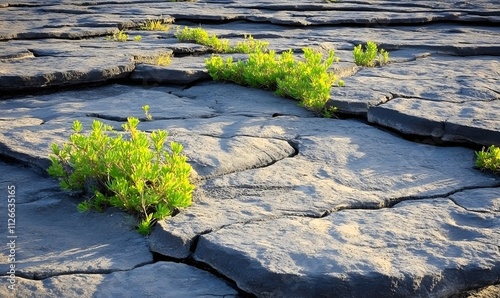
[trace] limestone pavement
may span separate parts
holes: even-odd
[[[8,186],[16,187],[15,291],[9,290],[10,248],[5,245],[0,256],[1,297],[477,297],[500,297],[500,176],[474,168],[474,151],[490,145],[500,145],[500,10],[494,1],[308,1],[219,1],[173,2],[154,0],[103,1],[23,1],[0,3],[0,137],[1,235],[8,245],[7,206]],[[159,222],[147,238],[134,232],[135,218],[112,208],[102,213],[78,213],[76,207],[82,196],[61,191],[57,182],[46,174],[51,144],[66,142],[72,122],[78,118],[87,129],[96,118],[118,129],[128,116],[144,117],[141,106],[150,105],[153,120],[139,123],[140,130],[167,129],[171,141],[180,142],[194,171],[195,192],[193,205],[171,218]],[[203,61],[213,53],[206,46],[176,41],[175,26],[201,27],[235,44],[247,33],[270,42],[270,48],[279,52],[292,48],[298,54],[304,46],[334,52],[341,60],[331,68],[345,81],[345,87],[333,87],[329,104],[338,108],[338,118],[324,119],[269,91],[211,81]],[[390,52],[390,64],[373,68],[355,66],[351,48],[370,39]],[[174,21],[171,31],[141,31],[136,28],[147,19]],[[152,57],[173,52],[172,64],[164,67],[138,63],[136,57]],[[106,36],[124,29],[130,36],[127,42],[106,41]],[[141,35],[142,41],[131,41],[134,35]],[[245,60],[246,55],[232,55]]]

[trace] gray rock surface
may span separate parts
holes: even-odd
[[[329,297],[334,293],[340,297],[445,297],[472,286],[497,282],[500,273],[499,230],[491,227],[499,227],[499,217],[491,213],[469,212],[445,198],[421,201],[403,202],[390,209],[370,210],[344,210],[319,219],[282,217],[278,219],[233,225],[200,237],[194,258],[205,262],[236,281],[239,287],[260,297]]]
[[[128,270],[153,261],[152,255],[144,238],[137,234],[134,230],[135,220],[130,216],[113,209],[103,213],[77,213],[76,205],[79,199],[62,194],[54,180],[46,178],[14,165],[1,163],[2,179],[1,183],[2,195],[6,197],[8,186],[14,184],[16,189],[15,224],[15,242],[17,246],[15,255],[17,276],[32,279],[42,279],[52,276],[77,273],[106,273],[119,270]],[[5,275],[9,270],[8,254],[3,253],[0,257],[0,269],[1,275]],[[7,199],[0,201],[1,210],[7,210]],[[7,225],[3,225],[0,230],[3,235],[7,235]],[[126,250],[116,249],[120,247],[127,247]],[[3,248],[2,252],[9,251]]]
[[[107,274],[77,274],[56,276],[40,280],[18,279],[19,289],[16,293],[18,297],[108,297],[215,297],[237,297],[238,293],[224,282],[207,272],[184,264],[169,262],[158,262],[154,264],[145,265],[126,271],[118,271]],[[9,294],[5,288],[1,288],[0,293],[4,298]],[[152,283],[152,281],[157,281],[160,277],[162,282]]]
[[[89,1],[51,0],[25,0],[0,3],[0,192],[5,199],[8,184],[16,184],[16,297],[156,297],[235,296],[280,297],[498,297],[500,280],[500,224],[499,220],[500,176],[474,168],[474,150],[500,142],[500,43],[500,12],[496,1],[346,1],[298,3],[294,0],[168,2],[163,0]],[[77,213],[76,206],[83,196],[60,191],[56,181],[46,176],[50,144],[67,141],[73,120],[80,120],[87,129],[96,118],[118,129],[128,116],[141,117],[140,130],[167,129],[170,140],[180,142],[193,169],[194,204],[173,217],[157,223],[151,236],[141,237],[134,230],[134,217],[113,209],[100,213]],[[247,34],[270,42],[269,48],[278,52],[291,49],[300,57],[303,47],[313,47],[324,53],[332,49],[340,60],[330,68],[345,81],[345,87],[332,89],[328,105],[337,106],[342,118],[324,119],[269,91],[210,81],[203,61],[213,53],[209,47],[176,40],[176,28],[201,26],[234,44]],[[354,65],[352,47],[371,40],[390,52],[390,64],[371,68]],[[149,18],[176,22],[169,31],[140,31],[137,27]],[[139,57],[155,57],[164,53],[175,55],[169,67],[144,64]],[[7,245],[0,256],[0,276],[6,281],[11,262]],[[107,37],[123,29],[128,35],[128,42],[107,41]],[[153,120],[147,122],[141,107],[149,104]],[[0,296],[9,297],[14,294],[1,282]],[[235,59],[247,59],[247,54],[234,54]],[[9,227],[2,225],[0,234],[7,235]],[[0,209],[6,211],[7,201],[2,199]],[[175,258],[186,264],[162,260]]]

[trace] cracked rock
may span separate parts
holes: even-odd
[[[195,254],[196,259],[207,263],[223,274],[236,281],[239,287],[260,297],[328,297],[333,293],[341,297],[370,297],[377,296],[390,297],[427,296],[446,297],[481,284],[498,282],[500,271],[499,230],[494,228],[500,226],[499,218],[493,214],[468,212],[445,198],[401,203],[393,208],[377,210],[343,210],[319,219],[286,217],[274,220],[233,225],[200,237]]]

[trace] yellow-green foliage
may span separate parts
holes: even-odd
[[[238,42],[235,47],[231,47],[228,40],[224,39],[220,39],[214,34],[210,34],[205,30],[200,27],[194,28],[185,27],[181,30],[179,27],[175,35],[179,41],[186,41],[193,42],[211,47],[215,52],[222,53],[250,53],[259,51],[263,52],[267,51],[268,42],[255,40],[251,35],[244,35],[244,41]]]
[[[244,41],[237,42],[236,46],[230,48],[228,52],[233,53],[247,53],[247,54],[255,52],[267,52],[268,50],[269,42],[257,40],[254,39],[252,35],[244,35]]]
[[[160,53],[160,54],[152,56],[135,56],[135,62],[137,63],[141,63],[154,65],[161,66],[167,66],[171,63],[172,57],[171,53]]]
[[[110,127],[97,120],[93,122],[91,132],[87,135],[82,134],[82,125],[78,120],[73,123],[73,133],[70,137],[70,142],[60,146],[52,144],[52,153],[50,157],[52,164],[48,169],[48,174],[61,179],[61,185],[62,189],[85,190],[92,193],[92,197],[78,205],[78,210],[85,211],[92,209],[101,210],[108,205],[130,211],[139,216],[140,220],[138,231],[142,234],[148,234],[152,224],[156,221],[172,214],[176,209],[190,206],[194,187],[189,180],[191,167],[186,161],[186,157],[180,153],[183,148],[180,143],[170,142],[170,152],[164,149],[167,136],[167,131],[157,130],[148,135],[136,128],[139,122],[137,118],[129,117],[127,123],[123,124],[124,134],[119,134]]]
[[[128,39],[128,35],[123,31],[121,30],[115,33],[111,36],[107,36],[106,40],[111,41],[126,42]]]
[[[483,148],[482,151],[476,152],[476,161],[475,163],[478,168],[485,170],[490,170],[500,174],[500,147],[496,147],[492,145],[487,149]]]
[[[356,64],[362,66],[374,67],[377,63],[381,65],[387,64],[389,60],[389,53],[383,49],[378,50],[378,46],[373,41],[368,41],[364,49],[361,44],[355,47],[353,51],[353,56]]]
[[[278,55],[272,50],[266,53],[259,51],[250,54],[248,60],[233,62],[232,56],[225,60],[221,57],[217,55],[213,55],[210,59],[206,59],[205,63],[209,73],[214,80],[221,80],[232,81],[242,85],[248,85],[252,87],[275,90],[278,95],[291,97],[299,100],[300,104],[310,109],[321,113],[325,113],[325,105],[330,96],[330,89],[335,83],[339,82],[337,78],[333,73],[328,71],[328,69],[336,59],[333,51],[329,51],[329,55],[325,60],[321,53],[310,48],[303,48],[305,61],[295,59],[291,50]]]
[[[170,28],[170,24],[167,24],[163,22],[160,20],[147,20],[140,28],[141,30],[154,31],[168,31]]]

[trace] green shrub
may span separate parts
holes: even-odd
[[[275,90],[278,95],[283,96],[288,96],[297,99],[301,105],[314,111],[325,114],[325,105],[330,96],[330,89],[335,83],[342,84],[333,73],[328,71],[328,69],[336,59],[333,51],[329,51],[329,55],[325,60],[321,53],[310,48],[304,48],[304,61],[295,59],[291,50],[278,55],[273,50],[266,53],[259,51],[250,54],[248,60],[233,62],[232,56],[225,60],[221,57],[217,55],[212,55],[211,59],[206,59],[205,62],[208,72],[214,80],[221,80],[232,81],[239,84],[259,88]]]
[[[355,47],[353,51],[354,60],[357,65],[364,66],[372,67],[377,64],[382,65],[387,64],[389,59],[389,53],[382,49],[378,50],[378,46],[372,41],[368,41],[364,50],[361,44]]]
[[[208,46],[212,48],[214,52],[221,53],[250,53],[259,51],[262,52],[266,52],[269,44],[268,42],[255,40],[251,35],[244,35],[244,41],[238,42],[235,47],[231,47],[228,40],[224,39],[220,39],[214,34],[210,34],[205,30],[200,27],[194,28],[185,27],[181,30],[179,27],[175,35],[179,41],[184,41],[195,42],[195,43]]]
[[[159,53],[159,54],[152,56],[134,56],[134,59],[136,63],[141,63],[154,65],[161,66],[168,66],[171,62],[172,58],[172,54],[170,53]]]
[[[483,148],[482,151],[476,152],[476,161],[475,163],[478,168],[485,170],[490,170],[500,174],[500,147],[496,147],[492,145],[487,149]]]
[[[111,36],[107,36],[106,40],[108,41],[112,41],[125,42],[128,40],[128,35],[123,31],[121,30],[115,33]]]
[[[160,20],[146,20],[143,25],[138,28],[142,30],[153,31],[168,31],[170,28],[170,24],[167,24]]]
[[[78,205],[78,211],[86,211],[92,209],[100,211],[108,205],[132,212],[139,217],[138,231],[142,234],[148,234],[153,223],[170,215],[178,209],[190,206],[194,187],[189,180],[191,167],[186,161],[186,157],[180,153],[183,148],[181,144],[174,142],[170,143],[170,154],[164,147],[168,132],[160,130],[154,131],[149,136],[136,128],[139,122],[137,118],[129,117],[127,123],[122,126],[126,133],[120,134],[113,131],[112,127],[95,120],[89,135],[81,135],[82,125],[78,120],[73,123],[73,133],[70,137],[70,142],[65,144],[61,147],[56,144],[52,144],[51,166],[47,170],[50,175],[61,179],[61,189],[84,190],[92,196]]]
[[[244,41],[237,42],[236,46],[232,47],[227,51],[230,53],[245,53],[247,54],[255,52],[267,52],[268,50],[269,42],[257,40],[254,39],[252,35],[244,35]]]
[[[215,34],[210,35],[207,31],[201,28],[202,27],[194,28],[184,27],[181,31],[178,27],[176,34],[175,35],[179,41],[188,41],[193,42],[211,47],[214,51],[219,52],[226,52],[230,49],[228,40],[219,40]]]

